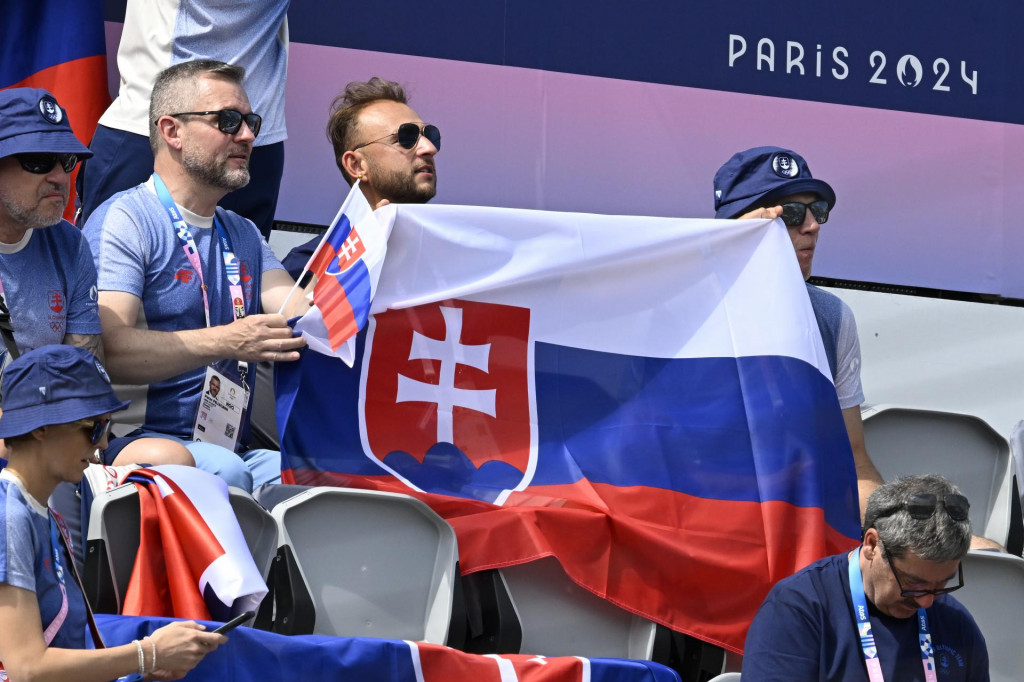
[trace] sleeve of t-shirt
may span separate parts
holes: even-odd
[[[68,294],[69,305],[66,321],[66,334],[101,334],[101,329],[97,301],[97,273],[91,252],[85,240],[76,229],[73,243],[77,245],[73,272],[69,273],[71,278]]]
[[[31,521],[27,516],[28,512],[8,503],[4,543],[0,543],[0,582],[35,592],[36,586],[34,569],[35,551],[32,544],[31,531]]]
[[[125,198],[115,202],[103,213],[95,212],[86,225],[85,233],[95,258],[99,291],[127,292],[142,298],[145,285],[145,264],[149,251],[148,246],[137,218],[129,211]]]
[[[745,644],[741,679],[761,682],[815,682],[819,679],[821,640],[821,625],[808,600],[799,595],[795,589],[773,589],[759,610],[749,629]]]
[[[841,317],[837,345],[837,373],[835,385],[841,409],[845,409],[861,405],[865,401],[861,380],[861,355],[856,321],[852,311],[847,304],[841,303]]]
[[[270,270],[279,269],[284,269],[284,267],[268,245],[253,224],[253,229],[256,231],[260,241],[261,251],[261,256],[263,267],[261,272],[266,272]]]

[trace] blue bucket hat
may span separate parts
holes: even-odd
[[[85,349],[66,345],[48,345],[28,352],[11,362],[4,372],[0,392],[0,438],[22,435],[42,426],[67,423],[125,409],[130,402],[118,399],[111,386],[109,376],[94,355]]]
[[[30,88],[13,88],[0,91],[0,158],[22,153],[64,153],[75,154],[84,159],[92,157],[93,153],[73,135],[66,111],[57,102],[53,95],[44,89]]]
[[[805,159],[794,151],[772,146],[766,146],[749,149],[735,154],[715,174],[714,183],[716,218],[735,218],[756,206],[771,205],[771,202],[793,194],[812,193],[827,201],[830,209],[836,204],[835,191],[826,182],[813,178]]]

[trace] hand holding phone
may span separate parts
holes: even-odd
[[[212,631],[216,634],[226,634],[246,622],[252,619],[255,615],[255,611],[246,611]]]

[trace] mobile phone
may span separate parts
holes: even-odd
[[[216,634],[226,634],[246,622],[252,619],[255,615],[255,611],[246,611],[212,631]]]

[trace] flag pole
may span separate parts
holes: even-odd
[[[359,186],[360,182],[358,178],[350,189],[330,226],[325,231],[319,243],[307,262],[299,276],[283,302],[278,314],[283,314],[290,299],[298,288],[300,283],[305,275],[309,270],[311,264],[320,252],[329,236],[335,228],[345,213],[356,191],[360,191]]]

